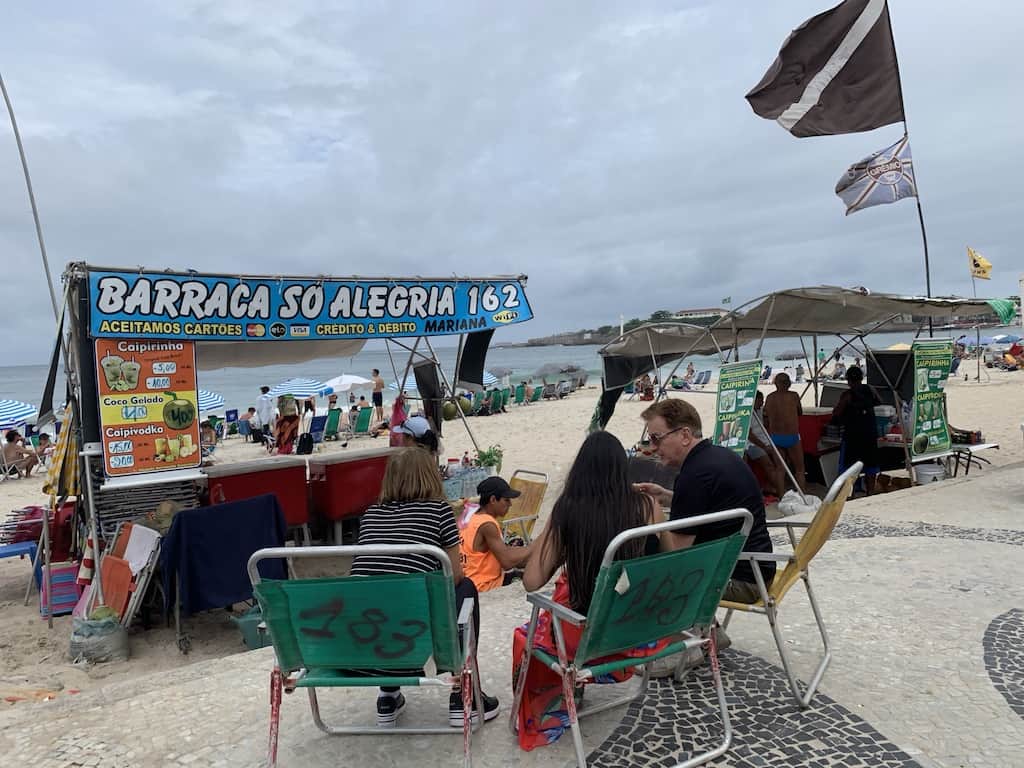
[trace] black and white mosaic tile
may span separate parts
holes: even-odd
[[[794,702],[783,670],[756,656],[733,649],[721,653],[722,672],[734,733],[733,747],[724,756],[714,761],[714,765],[753,768],[763,766],[784,766],[790,768],[920,768],[918,763],[858,716],[819,692],[811,709],[801,711]],[[631,704],[618,728],[589,756],[588,763],[595,766],[671,766],[715,745],[721,737],[720,714],[709,667],[692,672],[682,684],[668,679],[650,681],[645,698]]]
[[[983,637],[984,663],[990,679],[995,688],[1006,700],[1012,710],[1024,719],[1024,610],[1013,609],[993,619],[987,628]]]
[[[881,521],[875,518],[852,514],[844,514],[831,535],[834,539],[848,539],[882,537],[916,537],[949,538],[1024,546],[1024,530],[976,528],[921,522]],[[790,542],[785,534],[778,535],[772,536],[775,545],[788,546]]]

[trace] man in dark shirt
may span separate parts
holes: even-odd
[[[703,439],[699,414],[691,404],[679,399],[665,399],[651,406],[642,413],[651,442],[663,462],[680,468],[672,492],[654,483],[638,483],[638,489],[653,496],[663,506],[670,506],[673,520],[738,508],[748,509],[753,517],[753,524],[743,551],[772,553],[772,543],[767,529],[763,498],[756,478],[741,458],[730,450]],[[742,521],[725,521],[687,529],[686,534],[671,534],[670,548],[683,548],[729,535],[740,529]],[[760,598],[751,564],[741,560],[737,564],[722,599],[753,604]],[[775,562],[759,564],[766,584],[770,584],[775,572]]]

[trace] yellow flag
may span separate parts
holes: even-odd
[[[967,249],[969,261],[969,266],[972,277],[987,280],[991,279],[991,275],[992,263],[982,256],[973,249],[969,247]]]

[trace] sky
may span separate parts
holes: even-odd
[[[924,294],[922,238],[913,199],[846,216],[833,186],[849,165],[901,137],[899,124],[853,135],[799,139],[753,114],[745,100],[793,28],[830,5],[828,0],[609,2],[432,3],[216,0],[12,5],[0,30],[0,65],[21,129],[55,279],[67,262],[250,274],[417,275],[526,274],[535,320],[501,330],[495,340],[512,341],[648,316],[654,310],[738,304],[779,288],[825,284]],[[1024,8],[998,0],[962,4],[893,0],[891,10],[914,160],[928,237],[934,295],[971,295],[965,248],[969,244],[994,262],[993,280],[978,283],[979,296],[1014,294],[1023,261],[1021,111],[1015,54]],[[45,363],[54,335],[49,299],[13,134],[0,112],[0,300],[7,309],[0,364]]]

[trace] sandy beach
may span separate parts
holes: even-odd
[[[27,562],[9,558],[0,562],[0,698],[7,707],[22,699],[61,698],[109,682],[244,651],[240,636],[226,611],[209,612],[188,619],[193,646],[188,656],[178,653],[173,629],[160,625],[144,631],[137,624],[130,633],[131,659],[123,663],[96,666],[74,665],[67,659],[71,617],[57,617],[51,631],[39,616],[35,587],[26,607],[23,601],[29,570]],[[585,433],[600,391],[593,385],[559,401],[548,401],[522,407],[510,406],[508,414],[468,420],[480,448],[500,443],[504,450],[503,475],[508,476],[517,468],[547,472],[551,481],[541,515],[548,513]],[[947,382],[949,421],[959,428],[982,430],[986,441],[999,443],[1001,449],[984,454],[996,467],[1024,459],[1020,422],[1024,409],[1024,380],[1022,374],[990,371],[991,380],[980,384],[957,379]],[[46,502],[41,490],[42,474],[0,484],[0,504],[4,512],[27,505]],[[639,415],[648,403],[622,399],[608,427],[628,447],[639,438],[642,425]],[[226,439],[216,451],[219,464],[260,457],[263,450],[236,437]],[[458,421],[444,424],[443,455],[457,458],[473,448],[470,439]],[[689,394],[707,424],[711,421],[715,398],[713,392]],[[360,437],[343,449],[340,443],[326,444],[323,451],[353,451],[376,446],[377,440]],[[898,493],[871,499],[873,505],[900,505]],[[983,476],[985,469],[971,472]]]

